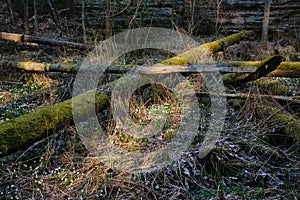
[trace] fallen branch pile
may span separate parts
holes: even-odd
[[[105,109],[109,102],[109,94],[104,88],[104,92],[100,94],[95,94],[95,91],[90,91],[66,101],[47,107],[32,112],[0,124],[0,155],[4,155],[11,152],[18,150],[27,146],[40,139],[45,135],[50,134],[51,130],[61,128],[64,124],[72,122],[72,102],[77,102],[77,105],[82,105],[76,110],[82,114],[89,113],[95,106],[90,103],[89,99],[96,97],[96,107],[100,110]],[[300,63],[282,62],[282,56],[276,55],[268,58],[262,61],[252,62],[229,62],[218,65],[206,65],[206,70],[217,70],[223,73],[231,73],[224,75],[224,83],[228,85],[238,85],[255,80],[267,75],[276,76],[290,75],[292,77],[300,77]],[[243,38],[253,35],[252,30],[231,35],[222,39],[207,43],[201,45],[169,59],[165,60],[154,66],[138,68],[141,73],[152,74],[180,72],[184,72],[193,73],[198,71],[191,64],[196,63],[203,58],[208,57]],[[15,62],[1,61],[0,65],[3,71],[8,66],[28,71],[65,72],[73,72],[78,70],[80,66],[69,64],[51,64],[28,62]],[[0,38],[20,42],[35,42],[43,44],[58,45],[64,45],[77,48],[85,48],[83,44],[65,42],[52,40],[46,40],[39,38],[21,35],[13,34],[0,33]],[[279,113],[273,116],[278,120],[283,119],[283,123],[287,123],[285,134],[292,130],[292,135],[299,139],[300,132],[299,121],[291,116],[285,117],[285,113]],[[124,73],[133,67],[131,66],[111,66],[106,70],[113,72],[119,72]],[[259,109],[260,116],[264,117],[268,113],[275,110],[268,107],[263,107]],[[108,88],[109,84],[102,87]],[[276,120],[271,118],[272,121]]]

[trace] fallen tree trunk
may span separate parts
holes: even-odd
[[[78,102],[76,107],[78,112],[83,115],[95,107],[95,105],[91,104],[90,99],[93,99],[95,95],[95,91],[89,91],[74,98],[57,104],[52,106],[46,107],[30,113],[2,123],[0,125],[0,152],[2,156],[10,152],[12,152],[29,145],[43,137],[44,134],[53,129],[59,129],[67,122],[72,120],[72,101]],[[207,52],[212,53],[216,51],[221,50],[225,43],[228,45],[236,42],[246,34],[247,35],[252,34],[252,32],[245,32],[235,34],[211,43],[207,43],[174,57],[160,63],[161,65],[172,64],[180,65],[187,64],[187,61],[192,62],[196,62],[199,57],[199,53]],[[96,94],[96,107],[101,110],[105,108],[109,100],[108,95],[104,93],[100,95]],[[220,44],[221,40],[224,44]]]
[[[200,63],[204,63],[211,60],[210,58],[211,54],[224,50],[227,47],[241,40],[241,39],[249,37],[254,35],[254,31],[244,31],[237,33],[220,39],[212,42],[206,43],[203,44],[195,48],[193,48],[179,55],[166,60],[159,63],[159,65],[167,65],[165,66],[180,65],[191,64]]]
[[[254,111],[258,117],[266,123],[271,126],[280,125],[280,130],[286,136],[290,137],[296,141],[300,141],[300,121],[297,117],[274,106],[264,104],[256,107]],[[243,101],[247,99],[255,100],[260,99],[272,101],[273,99],[283,105],[289,105],[289,107],[293,106],[300,109],[300,96],[289,96],[271,95],[249,94],[242,93],[228,94],[227,93],[223,94],[217,94],[205,92],[198,92],[195,94],[199,97],[209,97],[216,96],[216,97],[220,96],[225,97],[228,99],[239,99]]]
[[[294,139],[295,141],[299,141],[300,139],[300,120],[292,116],[292,115],[281,110],[279,108],[268,105],[261,105],[256,108],[256,112],[258,117],[265,121],[270,125],[276,125],[280,127],[282,133],[287,136]]]
[[[190,65],[162,66],[148,66],[126,65],[112,65],[107,67],[106,73],[125,73],[135,68],[142,74],[159,74],[174,73],[183,72],[187,73],[206,72],[214,72],[218,71],[222,73],[247,73],[254,72],[258,69],[255,67],[235,67],[227,66],[223,64],[198,64],[194,65]],[[9,68],[14,68],[31,72],[57,72],[70,73],[79,71],[80,66],[76,64],[70,64],[61,63],[56,64],[46,63],[31,62],[31,61],[26,62],[4,61],[0,61],[0,71]],[[85,70],[90,70],[88,69],[82,69]]]
[[[257,69],[255,72],[248,74],[244,75],[232,74],[228,76],[227,76],[222,80],[224,80],[224,84],[234,85],[238,85],[251,81],[253,81],[267,75],[278,67],[282,60],[282,57],[278,55],[276,55],[265,59],[256,64]]]
[[[23,115],[5,122],[0,123],[0,156],[4,155],[11,152],[16,151],[25,146],[31,145],[31,144],[40,139],[45,135],[47,135],[49,130],[55,129],[59,129],[63,127],[66,123],[71,121],[73,116],[72,113],[72,101],[75,101],[78,106],[76,110],[82,114],[89,112],[96,107],[90,103],[90,99],[95,97],[95,91],[90,91],[84,94],[79,95],[72,99],[56,104],[52,106],[42,108],[33,112]],[[106,108],[108,103],[108,96],[104,93],[102,94],[96,94],[96,103],[99,110]]]
[[[140,71],[145,74],[159,74],[168,73],[183,72],[190,73],[199,72],[199,68],[204,72],[218,71],[221,73],[249,73],[257,71],[258,68],[262,68],[263,72],[266,64],[262,64],[267,61],[265,60],[263,61],[235,61],[212,65],[206,64],[202,65],[184,65],[164,66],[166,65],[158,66],[140,66]],[[56,63],[58,64],[31,62],[33,61],[24,62],[8,61],[2,60],[0,63],[0,71],[7,71],[8,68],[13,68],[33,72],[55,72],[70,73],[77,72],[80,66],[76,64],[68,63]],[[261,77],[266,75],[274,77],[300,77],[300,62],[281,62],[274,71],[263,73],[257,74],[256,77]],[[112,65],[107,68],[106,73],[125,73],[129,71],[133,68],[139,66],[135,65]],[[239,76],[238,74],[227,76],[233,79]],[[249,75],[241,76],[239,78],[244,78]]]
[[[82,50],[87,49],[85,45],[84,44],[66,41],[53,39],[39,37],[21,34],[17,34],[4,32],[0,32],[0,39],[17,42],[26,44],[31,43],[42,44],[54,46],[58,46],[75,48],[80,49]]]
[[[274,77],[284,77],[299,78],[300,76],[300,62],[281,62],[277,68],[273,71],[272,71],[267,75]],[[241,67],[249,67],[249,66],[253,67],[257,67],[261,66],[264,61],[233,61],[229,62],[223,63],[230,66]]]

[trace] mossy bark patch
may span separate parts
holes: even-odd
[[[211,54],[215,53],[224,49],[228,46],[236,42],[245,37],[249,37],[255,33],[252,31],[243,31],[238,33],[237,33],[220,39],[212,42],[206,43],[203,44],[197,47],[191,49],[179,55],[166,60],[159,63],[159,64],[168,65],[179,65],[192,64],[200,62],[206,62],[210,60],[210,58]]]
[[[38,110],[21,116],[11,120],[4,122],[0,124],[0,155],[6,154],[10,152],[18,150],[42,138],[45,134],[50,133],[51,130],[55,129],[59,129],[63,127],[66,123],[71,122],[73,117],[72,108],[72,99],[47,107]],[[90,104],[90,98],[97,98],[95,99],[97,109],[103,109],[107,106],[108,102],[108,96],[105,94],[95,95],[96,92],[90,91],[86,93],[73,98],[73,101],[80,102],[80,109],[76,109],[77,112],[85,113],[92,109],[95,109],[95,105]]]
[[[225,76],[223,80],[225,84],[229,84],[240,85],[240,84],[255,80],[267,75],[271,72],[275,70],[279,66],[282,61],[282,57],[279,55],[273,55],[275,56],[271,56],[259,62],[259,66],[256,62],[251,64],[258,68],[257,69],[255,72],[248,74],[237,76],[234,74]]]
[[[278,124],[282,125],[282,132],[287,136],[292,138],[295,140],[299,141],[300,139],[300,120],[289,114],[275,107],[267,105],[262,105],[257,107],[256,111],[258,116],[259,117],[266,120],[270,124],[274,124],[272,125]]]
[[[293,89],[293,87],[289,85],[284,83],[280,80],[276,79],[264,78],[253,82],[253,85],[257,85],[258,86],[261,93],[265,93],[271,95],[289,95],[290,91],[294,90]]]

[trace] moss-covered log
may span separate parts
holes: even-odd
[[[268,74],[269,76],[276,77],[292,77],[290,78],[296,77],[300,78],[300,62],[281,62],[277,68],[273,71]],[[265,60],[261,61],[234,61],[223,63],[230,66],[241,67],[258,67],[262,65]]]
[[[67,122],[72,120],[72,101],[78,102],[76,108],[82,108],[78,110],[79,114],[83,114],[94,108],[95,105],[91,104],[90,99],[93,99],[94,91],[90,91],[76,97],[73,99],[62,102],[55,105],[43,108],[34,112],[29,113],[8,121],[4,122],[0,124],[0,151],[1,155],[14,151],[31,144],[41,138],[46,133],[54,128],[59,129]],[[238,41],[240,38],[253,34],[249,31],[247,32],[243,32],[209,43],[205,44],[174,57],[160,63],[160,65],[177,65],[188,64],[188,62],[196,62],[203,54],[208,55],[219,50],[221,50],[226,46]],[[104,94],[96,95],[97,98],[96,103],[100,109],[105,108],[109,100],[108,96]]]
[[[281,127],[280,130],[283,133],[287,136],[292,138],[296,140],[300,140],[300,120],[295,118],[295,117],[288,113],[284,112],[284,111],[279,109],[279,108],[268,105],[261,105],[256,108],[256,110],[257,116],[263,120],[265,120],[268,124]]]
[[[142,66],[132,65],[112,65],[107,67],[106,73],[116,73],[121,74],[125,73],[129,71],[134,67],[138,67],[139,72],[145,74],[157,74],[176,73],[181,72],[194,73],[199,71],[197,67],[201,67],[201,70],[204,72],[218,71],[222,73],[233,73],[231,72],[240,73],[248,73],[256,71],[256,67],[242,67],[244,68],[239,67],[229,66],[222,64],[185,65],[167,66]],[[68,73],[77,72],[80,67],[78,64],[66,63],[50,64],[52,63],[41,63],[29,61],[27,62],[5,61],[0,61],[0,71],[6,71],[6,69],[11,68],[33,72],[59,72]]]
[[[282,62],[277,68],[277,69],[273,71],[269,74],[270,76],[279,77],[294,77],[299,78],[300,76],[300,62]]]
[[[241,32],[234,34],[228,36],[212,42],[206,43],[203,44],[195,48],[193,48],[183,53],[173,57],[164,61],[160,62],[160,65],[165,65],[169,66],[174,65],[178,65],[191,64],[198,63],[202,61],[207,62],[212,54],[223,50],[227,47],[239,41],[244,38],[250,37],[250,36],[254,35],[254,31],[241,31]]]
[[[2,123],[0,123],[0,155],[4,155],[11,152],[18,150],[23,147],[27,146],[40,139],[45,135],[47,135],[47,132],[54,129],[59,129],[72,120],[72,101],[75,101],[77,106],[79,107],[75,110],[83,114],[91,111],[94,107],[89,101],[95,96],[95,92],[90,91],[74,98],[51,106],[42,108],[38,110],[21,116]],[[108,100],[108,96],[105,94],[97,94],[96,99],[97,109],[103,109],[107,107]]]
[[[225,76],[224,79],[223,78],[225,84],[230,84],[239,85],[243,83],[255,80],[267,75],[271,72],[277,69],[277,68],[280,64],[282,61],[282,57],[278,55],[274,55],[276,56],[271,56],[258,63],[254,63],[256,64],[253,66],[257,67],[257,70],[254,72],[249,74],[243,75],[233,74]]]

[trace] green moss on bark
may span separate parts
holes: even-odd
[[[299,141],[300,139],[300,120],[297,119],[291,115],[282,111],[275,107],[266,105],[262,105],[258,107],[257,107],[256,111],[258,116],[261,118],[266,119],[269,124],[281,124],[283,125],[282,132],[287,135],[287,136]]]
[[[62,128],[65,124],[72,121],[73,114],[72,111],[72,99],[56,104],[52,106],[45,107],[36,111],[29,113],[8,121],[4,122],[0,124],[0,155],[6,154],[10,152],[18,150],[40,139],[51,130],[56,129]],[[73,100],[81,103],[76,104],[80,109],[75,110],[80,113],[85,113],[92,109],[95,109],[95,105],[91,104],[91,98],[95,98],[95,94],[92,90],[86,93],[78,96],[73,99]],[[105,93],[100,95],[96,95],[96,101],[97,109],[102,109],[106,107],[108,103],[108,97]]]

